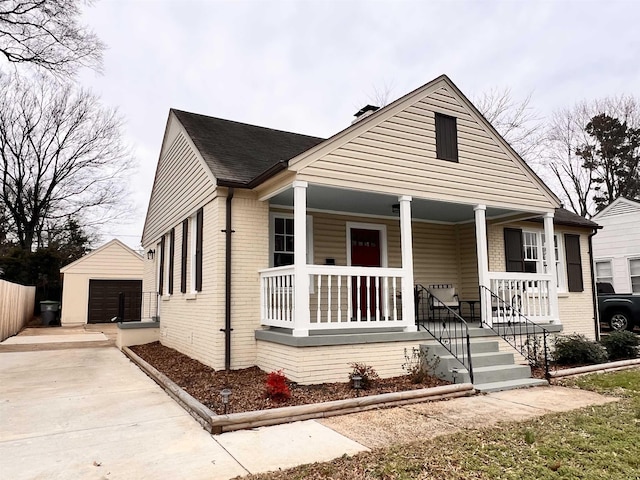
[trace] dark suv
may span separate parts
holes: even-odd
[[[616,294],[611,283],[597,283],[598,304],[598,308],[600,320],[608,322],[612,330],[633,330],[635,325],[640,325],[640,294]]]

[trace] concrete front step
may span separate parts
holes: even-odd
[[[470,343],[470,347],[472,355],[482,353],[499,352],[499,343],[495,340],[472,340]],[[450,355],[450,352],[442,345],[435,340],[423,343],[422,343],[421,347],[425,347],[429,349],[429,354],[436,355],[440,357]],[[466,350],[466,341],[462,341],[457,345],[459,350]]]
[[[507,352],[484,352],[482,353],[472,353],[472,364],[474,369],[481,367],[496,365],[514,365],[514,354]],[[439,360],[443,363],[446,363],[452,366],[452,368],[457,368],[461,365],[453,355],[447,354],[449,355],[441,355]]]
[[[485,390],[490,389],[501,390],[547,384],[531,378],[531,368],[527,365],[515,364],[514,354],[509,352],[499,352],[499,341],[481,338],[470,341],[471,354],[474,376],[474,386],[482,385]],[[422,350],[427,352],[427,359],[435,355],[440,358],[433,369],[433,373],[440,378],[457,383],[470,382],[470,377],[468,371],[444,346],[434,341],[421,345]],[[464,350],[467,345],[458,345],[459,350]]]
[[[531,387],[542,386],[548,386],[549,384],[546,380],[531,378],[527,378],[525,379],[511,380],[478,384],[479,383],[474,383],[474,388],[478,391],[485,393]]]

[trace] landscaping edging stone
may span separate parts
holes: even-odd
[[[123,347],[122,351],[173,398],[210,433],[219,434],[223,432],[325,417],[360,412],[368,410],[472,395],[476,392],[471,383],[456,384],[422,389],[358,397],[306,405],[301,405],[222,415],[218,415],[186,392],[174,382],[127,347]]]
[[[639,359],[625,360],[600,364],[577,367],[560,370],[553,372],[549,372],[550,378],[558,378],[575,375],[579,375],[588,373],[607,372],[633,368],[639,366],[640,366],[640,357]]]

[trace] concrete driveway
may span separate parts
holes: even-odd
[[[115,348],[90,348],[47,351],[0,353],[0,477],[9,479],[130,478],[195,478],[220,479],[248,473],[222,447],[152,381]]]
[[[0,353],[0,479],[25,479],[222,479],[335,458],[345,453],[354,454],[367,448],[314,421],[310,421],[215,436],[209,434],[159,387],[117,349],[112,347]]]

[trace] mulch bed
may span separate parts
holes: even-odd
[[[129,347],[138,355],[165,375],[200,402],[218,414],[223,414],[224,410],[219,392],[225,388],[230,388],[232,392],[227,413],[235,413],[287,406],[301,405],[349,398],[353,398],[357,395],[349,383],[330,383],[314,385],[302,385],[292,382],[287,382],[291,392],[291,398],[283,401],[274,401],[267,397],[265,388],[267,373],[256,367],[229,371],[217,371],[177,351],[155,342],[150,344]],[[407,375],[391,378],[375,380],[371,386],[359,395],[370,395],[426,388],[449,384],[449,382],[433,377],[427,376],[422,383],[414,384]]]

